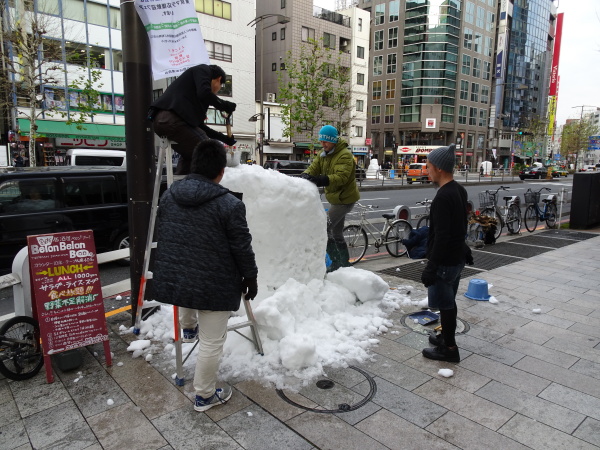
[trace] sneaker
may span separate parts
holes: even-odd
[[[232,395],[232,387],[226,386],[222,388],[217,388],[214,394],[210,397],[206,399],[196,394],[194,409],[200,412],[208,410],[214,406],[226,403],[230,399]]]
[[[193,343],[197,339],[198,331],[198,327],[196,324],[196,327],[192,329],[190,328],[184,328],[183,331],[183,339],[182,339],[184,343]]]
[[[422,350],[423,356],[429,359],[442,361],[453,362],[460,362],[460,355],[457,347],[455,350],[451,350],[444,345],[440,345],[433,348],[426,348]]]
[[[443,334],[436,334],[435,331],[430,331],[429,336],[429,342],[434,346],[439,346],[444,344],[444,339],[442,335]]]

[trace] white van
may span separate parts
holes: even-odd
[[[108,150],[86,149],[69,149],[66,154],[65,161],[65,165],[78,166],[107,166],[126,167],[126,152],[123,150]]]

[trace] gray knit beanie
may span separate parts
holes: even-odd
[[[450,146],[442,147],[435,149],[429,153],[428,157],[428,161],[432,163],[436,167],[446,172],[453,173],[454,167],[456,163],[455,154],[455,144],[451,144]]]

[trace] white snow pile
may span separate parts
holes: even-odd
[[[398,289],[391,290],[386,282],[372,272],[351,267],[326,274],[325,262],[326,232],[326,215],[316,187],[310,182],[256,166],[244,165],[227,169],[222,184],[233,191],[242,192],[259,270],[259,294],[251,304],[258,324],[265,356],[258,355],[251,342],[234,332],[228,333],[218,377],[225,380],[251,379],[274,384],[279,388],[297,389],[324,373],[324,367],[344,367],[351,363],[364,362],[369,358],[368,348],[378,343],[377,335],[388,331],[393,324],[387,317],[393,311],[404,305],[419,305]],[[139,341],[134,341],[128,349],[136,356],[157,350],[157,346],[150,345],[150,340],[162,341],[166,353],[175,367],[175,347],[173,343],[173,308],[167,305],[143,322]],[[230,318],[230,325],[247,320],[242,308]],[[192,373],[196,358],[194,353],[185,364],[186,374]],[[194,344],[183,344],[184,356]],[[247,327],[238,330],[248,336],[252,335]]]

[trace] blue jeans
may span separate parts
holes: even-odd
[[[428,287],[428,304],[429,308],[443,310],[449,310],[456,307],[456,303],[455,298],[457,293],[460,280],[460,276],[465,264],[463,263],[453,266],[439,266],[436,273],[437,279],[435,283]]]

